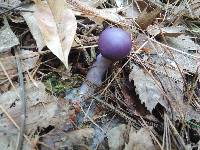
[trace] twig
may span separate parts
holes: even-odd
[[[180,149],[185,150],[187,149],[183,139],[179,134],[178,132],[170,120],[168,116],[166,116],[169,124],[170,126],[171,131],[173,135],[174,135],[180,146]]]
[[[87,114],[86,113],[81,105],[79,105],[81,109],[85,116],[84,118],[87,117],[94,125],[100,129],[103,133],[104,135],[106,133],[99,125],[95,123],[91,117]]]
[[[22,108],[21,109],[23,113],[22,115],[21,122],[21,126],[19,135],[18,139],[18,143],[16,149],[17,150],[21,150],[23,147],[24,135],[23,137],[25,128],[25,123],[26,107],[25,92],[24,86],[24,82],[23,79],[24,81],[23,74],[22,65],[21,61],[17,55],[16,60],[17,65],[19,80],[19,93],[22,105]],[[18,55],[19,54],[19,50],[20,50],[18,46],[16,48],[15,46],[15,51]]]

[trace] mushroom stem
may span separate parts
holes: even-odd
[[[110,60],[104,57],[103,57],[100,53],[97,57],[96,61],[94,63],[91,68],[88,72],[86,78],[86,82],[83,83],[80,88],[79,92],[80,96],[88,96],[93,94],[95,90],[95,88],[93,87],[100,86],[102,84],[102,80],[104,75],[106,71],[113,62],[113,61]],[[92,84],[92,86],[90,85],[89,87],[89,85],[90,84]]]

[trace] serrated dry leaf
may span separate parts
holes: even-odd
[[[193,107],[187,103],[184,102],[184,91],[181,74],[177,71],[174,71],[170,69],[166,66],[162,66],[163,62],[162,62],[159,67],[159,63],[158,58],[152,58],[155,62],[155,67],[154,69],[156,70],[152,76],[134,64],[133,63],[133,68],[131,74],[130,72],[129,78],[130,80],[134,80],[135,90],[137,94],[138,94],[142,104],[143,103],[144,103],[147,109],[151,112],[159,102],[166,110],[167,111],[171,113],[173,110],[173,114],[176,120],[182,116],[184,116],[186,120],[194,119],[198,121],[200,121],[200,113],[196,111],[195,111]],[[167,95],[167,98],[164,96]]]
[[[142,104],[144,103],[147,108],[150,112],[154,109],[157,104],[159,103],[163,106],[166,106],[167,108],[167,105],[163,98],[161,91],[156,83],[151,77],[149,74],[144,72],[143,69],[142,69],[137,66],[133,64],[133,67],[131,73],[129,74],[129,78],[130,80],[134,80],[134,82],[136,89],[135,89],[137,94],[138,94]]]
[[[47,46],[64,64],[68,69],[68,57],[74,38],[74,36],[76,33],[77,24],[76,19],[72,11],[64,6],[66,5],[64,3],[63,5],[63,0],[58,0],[60,1],[49,1],[48,5],[44,3],[38,3],[37,5],[37,9],[35,12],[35,16],[39,27],[43,36],[45,42]]]

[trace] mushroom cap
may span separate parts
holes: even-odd
[[[100,51],[101,54],[106,58],[113,60],[118,60],[123,58],[128,55],[131,50],[132,44],[131,37],[129,33],[125,31],[120,28],[113,27],[111,28],[107,28],[100,34],[98,43]]]

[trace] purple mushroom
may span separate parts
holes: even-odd
[[[113,28],[107,28],[100,34],[98,43],[100,52],[101,53],[97,56],[97,60],[96,60],[87,74],[86,79],[88,82],[83,83],[80,88],[79,92],[80,96],[90,95],[93,94],[95,89],[94,86],[89,86],[88,83],[89,81],[92,85],[99,86],[102,84],[102,79],[106,71],[112,63],[123,58],[127,56],[131,50],[132,45],[131,36],[129,33],[119,28],[111,27]]]

